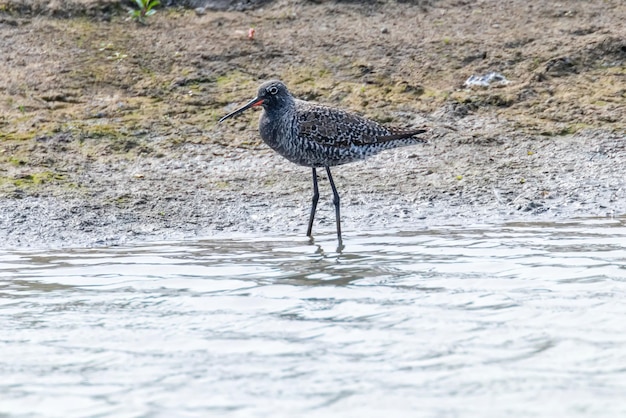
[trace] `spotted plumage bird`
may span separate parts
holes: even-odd
[[[264,111],[261,115],[259,129],[262,140],[274,150],[293,163],[312,168],[313,195],[307,233],[310,238],[319,195],[316,168],[325,168],[333,193],[339,246],[342,247],[340,215],[340,199],[331,174],[330,167],[364,159],[387,149],[428,142],[416,136],[427,131],[424,129],[402,129],[383,126],[376,122],[343,110],[295,99],[282,81],[273,80],[264,83],[259,87],[257,96],[245,105],[221,118],[219,122],[240,114],[251,107],[262,106]]]

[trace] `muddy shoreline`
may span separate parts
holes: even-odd
[[[436,225],[506,222],[563,221],[576,217],[620,217],[626,215],[626,65],[626,9],[620,1],[562,2],[511,3],[505,10],[492,0],[465,6],[446,1],[420,4],[374,2],[362,7],[347,3],[282,1],[245,11],[197,12],[191,9],[161,9],[146,26],[125,21],[124,13],[110,14],[107,19],[21,14],[0,1],[0,70],[7,74],[0,83],[0,234],[4,248],[82,247],[241,234],[301,234],[304,240],[311,190],[309,169],[289,164],[259,141],[256,113],[217,125],[218,118],[253,95],[258,84],[268,78],[282,78],[297,97],[349,109],[394,126],[431,126],[430,144],[386,152],[369,160],[336,168],[333,173],[342,198],[342,216],[347,246],[351,233],[388,228],[414,230]],[[316,236],[335,234],[330,188],[322,174]],[[509,79],[509,84],[476,89],[462,86],[468,76],[495,70]],[[247,28],[256,27],[257,39],[248,40]]]
[[[342,219],[347,243],[351,234],[384,229],[415,230],[442,225],[468,225],[509,222],[560,222],[582,217],[621,217],[626,213],[625,184],[622,165],[605,162],[626,159],[623,138],[606,132],[589,132],[556,144],[546,143],[533,154],[528,153],[529,144],[520,143],[480,146],[477,153],[475,144],[449,144],[459,139],[447,134],[429,146],[390,151],[365,161],[336,168],[334,176],[342,197]],[[290,164],[268,150],[233,149],[220,160],[204,161],[205,146],[195,146],[165,163],[160,159],[148,158],[131,166],[93,166],[88,181],[93,181],[87,195],[66,193],[56,196],[15,196],[2,204],[0,236],[6,248],[82,247],[129,244],[147,241],[215,237],[235,234],[276,236],[282,234],[301,235],[304,241],[311,193],[309,169]],[[334,215],[330,189],[324,176],[320,176],[321,199],[314,231],[316,236],[334,236]],[[507,175],[490,181],[489,176],[507,166]],[[468,161],[465,154],[473,150],[473,161]],[[575,156],[565,161],[565,155]]]

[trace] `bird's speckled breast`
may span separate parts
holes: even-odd
[[[333,158],[329,154],[329,150],[314,143],[299,135],[299,131],[296,118],[290,114],[274,115],[269,116],[265,110],[260,116],[259,129],[261,137],[266,144],[285,158],[293,163],[304,166],[311,167],[319,167],[336,165]]]

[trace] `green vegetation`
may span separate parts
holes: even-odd
[[[150,16],[156,13],[155,7],[161,4],[159,0],[134,0],[138,7],[138,9],[130,10],[129,13],[132,19],[142,24],[146,24],[145,19]]]
[[[44,171],[42,172],[34,172],[26,174],[21,174],[13,177],[9,176],[0,176],[0,188],[6,185],[19,188],[34,189],[42,185],[52,183],[61,183],[66,182],[66,178],[64,174],[57,173],[50,171]],[[72,187],[76,187],[75,183],[70,183],[65,186]]]

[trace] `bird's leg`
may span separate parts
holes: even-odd
[[[337,232],[339,247],[340,249],[342,246],[341,228],[340,217],[340,198],[334,183],[329,167],[325,167],[327,174],[333,193],[333,203],[335,207],[336,221]]]
[[[319,198],[318,184],[317,177],[316,168],[312,168],[313,188],[312,204],[307,232],[307,236],[312,237],[312,229],[316,208]]]

